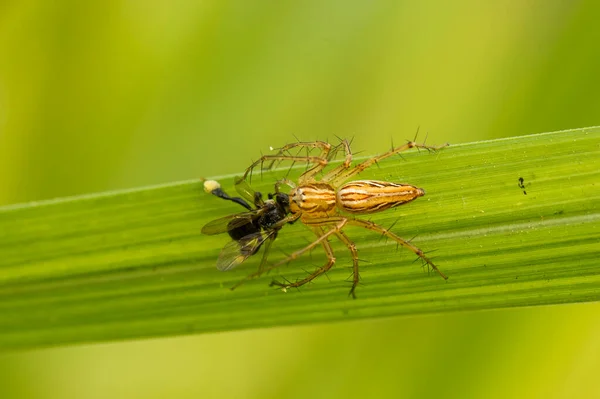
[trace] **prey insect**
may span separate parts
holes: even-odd
[[[314,241],[276,264],[266,267],[263,262],[257,272],[251,274],[231,289],[235,288],[247,280],[258,277],[264,273],[296,259],[319,245],[323,247],[327,257],[326,263],[307,276],[294,282],[272,280],[271,286],[277,286],[284,290],[302,286],[330,270],[336,261],[329,238],[335,235],[348,249],[352,258],[352,285],[349,293],[355,298],[355,291],[360,279],[358,254],[355,243],[343,232],[346,226],[357,226],[373,231],[395,241],[399,245],[413,252],[427,265],[444,279],[448,279],[421,249],[387,229],[367,220],[360,219],[354,216],[379,212],[405,204],[425,195],[424,190],[409,184],[372,180],[346,181],[378,162],[412,148],[436,151],[448,145],[430,146],[411,141],[387,152],[364,161],[352,167],[352,154],[348,140],[342,140],[340,144],[335,146],[323,141],[293,143],[282,147],[276,155],[264,155],[250,166],[237,184],[242,187],[251,176],[253,170],[258,166],[270,168],[276,161],[307,162],[307,169],[299,178],[297,184],[285,178],[275,184],[275,195],[288,200],[281,202],[286,204],[278,213],[277,230],[285,224],[299,220],[313,231],[316,237]],[[345,155],[343,163],[324,173],[324,169],[332,158],[341,148]],[[292,154],[292,150],[306,150],[308,155]],[[283,185],[291,187],[289,193],[283,193],[281,189]],[[321,150],[318,156],[310,156],[310,150]],[[320,173],[323,173],[319,180],[315,177]]]
[[[278,232],[285,223],[281,221],[286,218],[289,207],[289,202],[287,194],[269,194],[267,200],[263,200],[262,193],[253,191],[245,182],[238,182],[236,189],[245,198],[231,197],[221,188],[219,183],[213,180],[205,180],[204,185],[205,191],[225,200],[229,200],[242,206],[249,211],[228,216],[211,221],[202,228],[202,233],[209,235],[218,234],[227,232],[232,240],[223,247],[217,261],[217,269],[224,271],[232,269],[243,262],[249,257],[257,253],[261,246],[265,243],[265,248],[259,270],[263,269],[266,263],[268,251]],[[255,209],[252,209],[247,200],[252,202]]]

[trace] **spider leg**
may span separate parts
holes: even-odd
[[[299,154],[302,149],[306,149],[309,153],[313,149],[317,148],[321,149],[320,158],[327,158],[328,154],[332,148],[331,144],[325,141],[303,142],[298,141],[294,143],[288,144],[284,146],[279,149],[277,155],[289,155],[289,151],[295,148],[299,148],[301,150],[297,153]]]
[[[364,161],[348,171],[342,171],[336,176],[332,178],[330,182],[333,186],[337,186],[346,180],[359,173],[382,160],[412,148],[416,148],[425,149],[429,151],[436,151],[449,145],[447,143],[440,146],[430,146],[412,141],[410,141],[405,144],[396,148],[393,148],[387,152]]]
[[[280,155],[263,155],[256,161],[251,164],[246,170],[244,174],[241,179],[246,181],[250,175],[251,176],[252,172],[258,165],[262,166],[265,162],[270,161],[274,162],[277,161],[290,161],[295,162],[304,161],[315,165],[302,175],[303,176],[307,175],[312,176],[317,173],[321,170],[326,166],[328,162],[326,159],[319,156],[302,156]],[[262,170],[269,169],[267,168],[263,168]]]
[[[318,268],[312,273],[311,273],[306,277],[302,279],[298,280],[294,282],[287,282],[283,283],[276,280],[273,280],[270,284],[270,286],[276,286],[280,287],[284,290],[291,288],[296,288],[301,286],[311,281],[315,278],[331,269],[334,264],[336,260],[334,256],[332,248],[330,242],[326,239],[320,242],[325,250],[327,256],[327,260],[326,264]],[[313,227],[313,232],[319,237],[323,236],[325,233],[322,227]]]
[[[347,224],[362,227],[379,233],[395,241],[400,245],[408,249],[414,253],[425,262],[443,278],[447,281],[448,277],[438,269],[432,261],[423,252],[423,251],[408,241],[403,239],[390,231],[372,222],[359,219],[347,219]]]
[[[348,222],[347,218],[340,217],[333,220],[333,221],[338,223],[336,225],[326,232],[320,234],[314,233],[319,236],[317,240],[313,241],[312,243],[288,256],[287,258],[271,266],[265,268],[249,275],[231,288],[233,290],[248,280],[250,280],[258,277],[265,272],[267,272],[279,267],[284,264],[286,264],[296,259],[308,251],[321,244],[322,242],[327,241],[328,237],[334,234],[338,231]],[[331,224],[332,220],[326,220],[319,222],[321,220],[316,220],[310,224],[317,226],[320,224]]]
[[[242,179],[246,180],[251,175],[254,168],[261,164],[261,170],[270,170],[277,161],[307,162],[308,165],[315,164],[301,176],[300,181],[304,181],[311,178],[317,173],[321,171],[328,163],[328,155],[332,148],[331,144],[323,141],[315,141],[313,142],[298,142],[289,144],[279,149],[277,153],[273,155],[264,155],[248,167],[243,176]],[[306,156],[300,155],[300,151],[294,155],[289,151],[296,148],[303,149],[307,149]],[[309,151],[316,148],[320,149],[321,153],[317,156],[311,156]]]
[[[345,156],[344,162],[324,175],[321,180],[323,182],[328,182],[334,179],[344,171],[350,168],[352,160],[352,154],[349,141],[345,139],[340,141],[339,145],[335,147],[334,152],[335,154],[341,148],[343,148]]]
[[[291,150],[297,148],[298,150],[294,156],[300,156],[299,154],[304,150],[306,150],[306,154],[305,158],[309,157],[310,153],[313,149],[317,148],[321,149],[321,154],[320,152],[319,158],[328,159],[328,155],[332,147],[328,142],[324,141],[304,142],[299,141],[295,143],[288,144],[279,149],[277,155],[291,155]],[[269,169],[272,167],[274,160],[273,162],[265,169]],[[307,160],[307,170],[310,164],[311,163]],[[295,162],[291,164],[293,165]]]
[[[353,262],[353,281],[351,289],[349,293],[354,299],[356,298],[355,291],[357,285],[358,285],[360,278],[359,274],[358,257],[356,246],[342,230],[336,231],[336,236],[345,244],[351,253],[352,258]]]

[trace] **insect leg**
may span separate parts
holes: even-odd
[[[271,245],[275,239],[277,235],[276,233],[269,235],[265,243],[264,241],[263,249],[263,253],[261,261],[259,265],[258,272],[258,273],[262,273],[267,263],[267,259],[269,250]]]
[[[449,145],[447,143],[440,146],[430,146],[412,141],[410,141],[403,145],[395,148],[393,148],[387,152],[369,159],[357,165],[352,169],[340,173],[332,179],[331,185],[336,186],[353,176],[361,172],[382,160],[405,151],[412,148],[418,148],[425,149],[429,151],[436,151]]]
[[[358,285],[360,277],[359,275],[358,256],[357,250],[355,245],[344,232],[341,230],[336,233],[336,235],[347,247],[351,253],[352,258],[353,262],[353,281],[351,289],[349,293],[353,298],[356,298],[355,293],[356,286]]]
[[[388,230],[372,222],[359,219],[348,219],[347,222],[350,225],[359,226],[379,233],[395,241],[400,245],[408,249],[414,253],[425,262],[443,278],[445,279],[449,278],[437,268],[431,260],[424,254],[422,250]]]
[[[320,242],[325,250],[327,257],[327,262],[325,265],[318,268],[315,271],[304,278],[292,283],[284,283],[274,280],[270,283],[270,286],[278,286],[282,288],[282,289],[295,288],[299,287],[311,281],[315,278],[331,269],[335,262],[335,258],[333,252],[330,242],[327,239]],[[313,231],[319,238],[325,234],[324,230],[320,227],[314,227]]]

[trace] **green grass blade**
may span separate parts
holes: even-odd
[[[359,177],[410,183],[424,188],[428,195],[404,206],[367,217],[385,227],[397,222],[392,230],[431,254],[439,268],[450,277],[447,281],[422,269],[413,254],[369,231],[352,227],[345,230],[360,250],[362,285],[358,287],[356,301],[348,297],[351,259],[344,245],[332,240],[338,261],[331,271],[310,285],[284,293],[268,286],[273,277],[295,279],[323,264],[325,258],[321,248],[270,275],[248,282],[232,292],[227,288],[255,270],[261,257],[256,255],[232,272],[218,272],[214,266],[221,247],[228,242],[228,236],[202,236],[199,229],[212,219],[241,211],[241,207],[204,193],[198,181],[4,207],[0,209],[0,349],[9,349],[183,334],[409,314],[594,301],[600,299],[600,128],[591,128],[451,146],[437,153],[412,151],[367,170]],[[269,259],[276,261],[314,238],[300,222],[283,228],[273,246]],[[253,180],[255,190],[271,192],[273,183],[284,174],[275,170]],[[232,177],[220,179],[225,189],[233,194]],[[518,186],[522,177],[525,189]]]

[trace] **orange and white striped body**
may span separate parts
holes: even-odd
[[[424,195],[425,193],[423,189],[411,185],[372,180],[360,180],[350,182],[342,186],[337,193],[337,204],[340,209],[346,212],[357,214],[366,214],[379,212],[404,204]]]
[[[409,202],[425,194],[423,189],[411,185],[372,180],[360,180],[350,182],[345,184],[337,190],[331,184],[320,182],[308,183],[297,187],[290,193],[290,209],[293,214],[301,212],[303,221],[306,222],[315,219],[326,218],[337,214],[337,210],[354,214],[366,214],[380,212]]]

